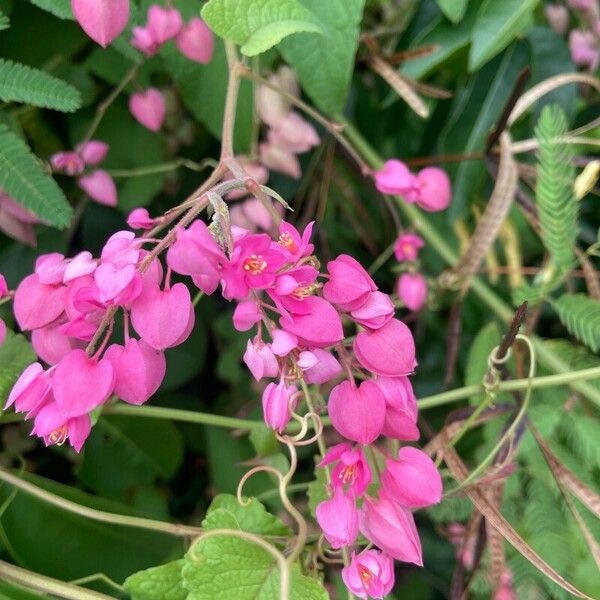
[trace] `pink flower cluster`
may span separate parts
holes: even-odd
[[[301,116],[291,108],[291,103],[279,93],[264,85],[257,88],[256,107],[259,118],[268,126],[266,141],[262,142],[259,147],[260,162],[267,168],[287,175],[297,179],[301,176],[301,168],[297,155],[304,153],[320,143],[320,139],[314,127]],[[268,78],[270,82],[293,96],[299,96],[298,83],[292,70],[288,66],[283,66]]]
[[[424,246],[424,242],[418,235],[411,233],[406,233],[399,236],[394,245],[394,250],[396,258],[399,262],[408,262],[410,271],[402,273],[398,279],[396,286],[396,291],[399,298],[408,309],[412,311],[417,312],[423,308],[427,301],[427,282],[424,276],[416,270],[416,264],[419,249]]]
[[[415,174],[411,172],[407,165],[399,159],[392,159],[385,162],[383,168],[374,174],[376,187],[381,193],[402,196],[407,203],[415,203],[421,208],[429,212],[437,212],[447,208],[451,200],[451,185],[447,174],[441,169],[437,167],[426,167]]]
[[[77,146],[74,151],[64,151],[56,153],[50,157],[50,163],[54,172],[77,177],[78,186],[91,198],[100,204],[113,207],[117,205],[117,190],[113,179],[108,172],[102,169],[97,169],[84,173],[86,166],[98,166],[105,158],[109,149],[108,144],[98,140],[89,140]]]
[[[22,374],[9,395],[7,407],[12,405],[28,419],[35,419],[32,433],[43,438],[47,444],[61,444],[68,440],[75,450],[80,450],[91,429],[91,413],[106,402],[112,394],[128,403],[141,405],[158,389],[166,370],[164,350],[184,342],[194,326],[194,312],[188,288],[182,283],[170,284],[171,270],[163,274],[161,263],[154,257],[143,270],[140,264],[149,254],[141,246],[147,241],[127,231],[116,232],[106,243],[98,260],[85,250],[69,260],[57,253],[42,255],[37,259],[34,272],[23,280],[15,291],[13,308],[16,320],[22,331],[31,331],[33,349],[47,368],[39,362],[32,363]],[[110,343],[114,321],[112,317],[119,308],[123,313],[123,344]],[[107,317],[111,317],[104,337],[92,355],[83,349],[92,340]],[[130,322],[139,338],[130,337]]]

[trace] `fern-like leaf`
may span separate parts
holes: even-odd
[[[564,294],[556,300],[553,305],[558,314],[561,321],[572,335],[595,352],[600,349],[600,301],[590,298],[584,294]]]
[[[0,11],[0,30],[2,30],[6,29],[10,27],[10,22],[8,18],[5,14]]]
[[[17,63],[7,60],[0,59],[0,99],[6,102],[13,101],[26,103],[45,108],[55,109],[64,112],[73,112],[81,106],[81,95],[75,87],[42,71]]]
[[[556,105],[544,107],[534,133],[539,143],[538,166],[538,173],[536,189],[536,198],[542,234],[542,240],[557,267],[563,271],[569,268],[573,261],[573,250],[577,234],[577,203],[574,196],[573,187],[575,172],[572,163],[573,152],[570,146],[558,140],[567,133],[567,121],[563,111]]]
[[[74,18],[72,12],[70,0],[30,0],[31,3],[61,19],[68,19],[72,20]]]
[[[27,145],[4,125],[0,123],[0,187],[15,200],[34,213],[49,224],[58,227],[64,227],[69,224],[72,214],[72,210],[61,189],[52,178],[43,171],[40,164]]]

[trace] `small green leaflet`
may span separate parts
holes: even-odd
[[[185,562],[183,558],[169,563],[137,572],[127,578],[123,585],[126,591],[130,593],[132,600],[186,600],[187,596],[187,592],[183,586],[183,582],[181,572]]]
[[[460,22],[464,16],[467,6],[469,0],[437,0],[437,4],[447,18],[454,23]]]
[[[51,177],[45,173],[37,159],[26,144],[8,129],[6,125],[0,124],[0,185],[8,195],[51,225],[62,228],[68,225],[72,216],[72,208],[68,203],[61,189]]]
[[[74,18],[72,12],[70,0],[28,0],[33,4],[46,11],[51,13],[61,19],[66,19],[71,20]]]
[[[565,293],[555,301],[551,303],[558,314],[561,321],[572,335],[595,352],[600,351],[600,301],[588,297],[584,294],[573,294]]]
[[[22,335],[9,333],[4,343],[0,345],[0,408],[3,407],[10,391],[14,384],[25,368],[36,360],[36,357],[29,342]]]
[[[0,30],[6,29],[10,27],[10,22],[8,18],[5,14],[0,11]]]
[[[241,46],[241,52],[249,57],[266,51],[291,34],[301,32],[322,33],[322,29],[316,16],[296,0],[210,0],[203,8],[201,12],[203,18],[212,30],[220,36]]]

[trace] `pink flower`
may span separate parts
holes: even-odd
[[[357,538],[359,518],[354,499],[351,493],[345,493],[341,487],[335,487],[333,495],[331,499],[319,503],[316,508],[316,519],[325,537],[333,549],[336,549],[353,544]]]
[[[118,304],[128,304],[136,298],[141,292],[141,277],[134,264],[130,264],[120,267],[110,262],[104,262],[98,266],[94,273],[94,280],[96,287],[98,300],[103,304],[113,303]]]
[[[413,233],[407,233],[399,236],[394,245],[394,251],[396,259],[400,262],[405,261],[415,261],[418,257],[418,252],[424,245],[423,239],[419,236]]]
[[[285,271],[277,276],[274,286],[268,290],[269,295],[271,296],[281,313],[285,314],[288,311],[294,314],[307,314],[311,312],[310,303],[304,302],[309,298],[311,298],[318,287],[315,283],[319,273],[317,269],[307,264],[302,265]]]
[[[17,322],[22,330],[32,330],[49,324],[56,319],[64,312],[65,304],[66,287],[61,286],[47,285],[40,282],[40,277],[35,272],[22,280],[15,292],[13,309]]]
[[[8,295],[9,289],[5,278],[1,273],[0,276],[0,300]]]
[[[426,507],[440,502],[442,493],[442,483],[440,475],[434,463],[425,453],[418,449],[408,446],[400,448],[397,460],[386,459],[386,468],[381,477],[382,486],[388,498],[392,499],[404,507],[413,509]]]
[[[20,412],[27,413],[26,419],[36,414],[39,409],[47,399],[50,394],[50,378],[47,372],[45,372],[41,364],[36,362],[28,366],[21,374],[14,385],[5,404],[4,409],[8,408],[14,404],[16,411]]]
[[[75,152],[79,155],[85,164],[94,166],[102,162],[105,158],[109,150],[109,146],[107,143],[97,140],[90,140],[79,145],[75,148]]]
[[[386,554],[396,559],[404,562],[413,563],[419,566],[423,566],[421,544],[412,513],[389,499],[385,495],[381,495],[377,500],[366,496],[360,512],[360,531],[367,539],[377,546]]]
[[[41,255],[36,259],[34,272],[38,275],[40,283],[47,285],[60,285],[63,281],[64,274],[68,263],[65,260],[63,255],[59,253],[52,253]]]
[[[505,567],[502,572],[500,579],[499,585],[495,592],[494,600],[518,600],[517,596],[512,584],[512,574],[510,568]]]
[[[435,167],[428,167],[421,170],[417,175],[420,188],[420,192],[416,201],[419,207],[429,212],[437,212],[446,209],[450,203],[451,199],[451,183],[446,173],[442,169]]]
[[[377,287],[370,276],[360,263],[350,256],[343,254],[327,264],[327,270],[329,274],[329,279],[323,288],[323,295],[328,301],[337,306],[340,310],[349,312],[358,309],[365,304],[371,292],[377,291]]]
[[[285,116],[268,132],[268,141],[272,144],[286,151],[296,154],[307,152],[313,147],[319,145],[320,141],[319,135],[312,125],[295,112],[290,112]]]
[[[597,69],[600,62],[600,52],[597,40],[592,31],[572,30],[569,37],[569,45],[572,59],[575,64],[586,67],[593,71]]]
[[[358,388],[353,386],[349,381],[344,381],[333,388],[330,394],[328,404],[328,412],[333,426],[344,438],[363,444],[371,444],[381,433],[385,419],[385,398],[376,383],[370,380],[362,381]]]
[[[556,4],[549,4],[545,6],[545,14],[550,26],[557,34],[562,35],[567,31],[570,19],[568,10],[564,6]]]
[[[273,340],[270,346],[274,354],[278,356],[286,356],[298,346],[298,340],[295,335],[281,329],[275,329],[270,332]],[[309,366],[314,366],[314,362]]]
[[[370,331],[361,331],[355,338],[353,347],[355,355],[361,365],[367,370],[382,376],[388,376],[393,377],[397,376],[408,375],[413,372],[416,365],[414,340],[408,327],[397,319],[391,319],[386,325],[379,329]]]
[[[295,154],[274,144],[265,142],[259,145],[259,152],[260,162],[266,166],[270,170],[285,174],[295,179],[299,179],[301,175],[301,166]]]
[[[86,251],[82,251],[72,258],[73,259],[68,260],[63,273],[63,283],[67,284],[71,281],[91,274],[97,269],[97,263],[90,252]]]
[[[284,265],[285,257],[283,251],[276,246],[267,234],[252,234],[241,239],[234,244],[234,249],[229,264],[225,267],[222,276],[224,282],[223,295],[229,299],[242,299],[246,297],[250,289],[264,289],[272,285],[275,281],[277,271]]]
[[[369,329],[378,329],[382,327],[392,319],[395,311],[394,306],[388,294],[376,291],[369,294],[365,303],[359,308],[350,313],[351,318],[357,323]]]
[[[427,299],[427,282],[423,275],[419,273],[403,273],[398,280],[397,287],[397,293],[400,299],[407,308],[414,312],[418,312],[425,306]]]
[[[125,28],[129,19],[129,0],[71,0],[71,5],[74,17],[88,36],[103,47],[108,46]]]
[[[271,428],[282,433],[291,419],[291,412],[295,407],[296,401],[290,402],[297,390],[296,386],[287,386],[282,378],[278,384],[273,383],[269,383],[265,389],[262,396],[263,417],[266,424]]]
[[[254,325],[262,320],[262,313],[259,307],[255,301],[251,300],[241,302],[237,305],[233,315],[233,322],[234,326],[237,331],[247,331],[253,327]]]
[[[355,596],[362,599],[372,598],[381,599],[388,595],[393,588],[395,580],[393,559],[379,551],[371,549],[364,551],[357,555],[353,551],[350,564],[342,569],[341,573],[344,583]]]
[[[309,296],[303,300],[303,304],[307,311],[305,314],[297,314],[281,317],[280,322],[281,328],[297,336],[300,344],[306,346],[319,348],[331,346],[343,339],[343,329],[339,315],[330,303],[317,296]]]
[[[359,497],[363,495],[371,481],[371,473],[370,468],[363,451],[360,447],[353,449],[351,445],[347,443],[341,443],[329,449],[329,450],[318,465],[320,468],[335,462],[336,464],[332,472],[332,486],[348,486],[352,491],[355,497]]]
[[[401,161],[397,159],[386,160],[383,168],[374,174],[376,187],[382,193],[402,196],[407,202],[412,203],[418,200],[420,192],[420,186],[419,181],[415,175],[411,173],[407,166]]]
[[[257,87],[256,98],[256,110],[261,121],[272,127],[277,127],[289,113],[291,109],[290,101],[276,91],[268,87],[262,85]],[[277,72],[270,75],[268,79],[270,83],[286,91],[294,96],[299,96],[299,89],[297,80],[295,74],[292,69],[284,65],[279,68]]]
[[[148,57],[153,56],[160,48],[160,44],[155,39],[152,33],[147,27],[135,26],[132,30],[132,37],[130,41],[131,45]]]
[[[248,340],[247,347],[243,357],[243,361],[251,372],[256,381],[260,381],[264,377],[274,377],[278,375],[279,371],[277,360],[269,345],[265,344],[258,336],[253,340]]]
[[[66,152],[59,152],[54,154],[50,157],[50,161],[53,171],[71,176],[78,175],[82,173],[85,167],[84,160],[75,152],[70,151]]]
[[[278,244],[283,250],[289,260],[297,261],[301,258],[311,255],[314,251],[314,245],[309,242],[313,232],[314,221],[310,222],[305,228],[302,234],[292,225],[282,220],[279,229],[279,234]]]
[[[117,191],[114,181],[108,172],[99,169],[82,176],[78,180],[78,186],[87,193],[88,196],[100,204],[112,207],[117,206]]]
[[[337,377],[342,371],[341,365],[331,352],[318,348],[314,348],[311,352],[316,357],[318,362],[312,367],[308,368],[304,373],[305,378],[307,383],[319,385],[330,381]]]
[[[52,378],[52,390],[56,403],[63,415],[69,418],[78,417],[90,412],[107,400],[113,392],[115,381],[114,369],[109,361],[104,359],[96,360],[88,356],[83,349],[74,349],[61,359],[57,366]]]
[[[417,425],[417,416],[418,412],[416,399],[410,381],[407,377],[380,377],[375,381],[383,394],[386,402],[386,413],[384,426],[382,431],[383,435],[404,441],[415,441],[419,439],[420,435]]]
[[[161,45],[177,36],[181,29],[183,24],[182,18],[180,12],[174,8],[165,8],[159,5],[155,4],[148,9],[147,27],[157,45]]]
[[[51,325],[36,329],[32,332],[31,341],[35,353],[45,362],[50,365],[55,365],[74,348],[82,347],[83,343],[71,337],[66,336],[59,325]]]
[[[154,226],[155,222],[150,216],[147,209],[143,208],[137,208],[130,212],[127,218],[127,223],[130,228],[134,229],[138,229],[149,230]]]
[[[42,408],[36,416],[35,423],[32,433],[33,434],[43,438],[46,446],[53,445],[63,445],[68,439],[71,446],[79,453],[91,430],[91,421],[88,414],[81,415],[76,417],[70,417],[62,411],[60,406],[55,402],[51,402]]]
[[[136,120],[142,125],[155,133],[161,129],[166,113],[166,102],[162,93],[157,89],[151,87],[144,91],[133,94],[129,99],[129,110]]]
[[[131,404],[140,405],[147,401],[158,389],[164,378],[166,370],[166,363],[164,353],[158,350],[153,349],[142,340],[129,339],[124,346],[117,344],[113,344],[105,351],[104,358],[112,364],[115,374],[115,381],[114,394],[121,399]]]
[[[145,286],[141,294],[136,298],[131,306],[131,320],[135,329],[142,339],[151,347],[157,350],[161,350],[181,344],[190,334],[195,321],[195,314],[188,288],[182,283],[177,283],[168,289],[161,290],[157,284],[150,284]]]
[[[175,40],[177,47],[183,55],[192,60],[201,64],[206,64],[210,62],[212,58],[214,49],[214,35],[202,19],[198,17],[194,17],[186,24],[182,28]]]

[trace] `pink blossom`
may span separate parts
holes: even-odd
[[[50,393],[50,379],[49,374],[45,371],[40,363],[36,362],[28,366],[21,374],[14,385],[5,404],[4,409],[8,408],[14,404],[17,411],[27,413],[26,419],[36,414],[39,409],[47,399]]]
[[[368,540],[377,546],[386,554],[397,560],[422,566],[423,565],[421,544],[412,513],[398,504],[390,500],[384,495],[380,494],[380,498],[376,500],[366,495],[360,514],[360,531]]]
[[[147,27],[156,43],[161,45],[177,36],[181,29],[183,24],[182,18],[180,12],[174,8],[165,8],[159,5],[155,4],[148,9],[147,23]]]
[[[262,320],[262,313],[259,307],[255,301],[250,300],[241,302],[237,305],[233,315],[233,322],[234,326],[237,331],[247,331],[253,327],[254,325]]]
[[[289,260],[297,261],[304,257],[310,256],[314,251],[314,245],[309,242],[313,232],[314,221],[308,223],[301,235],[295,227],[283,220],[279,227],[279,235],[278,244],[283,250]]]
[[[277,276],[274,286],[267,291],[283,314],[287,311],[297,315],[311,313],[311,304],[304,301],[312,297],[315,291],[318,287],[315,283],[319,273],[317,269],[307,264],[302,265],[285,271]]]
[[[359,309],[367,300],[370,293],[376,291],[377,287],[371,277],[358,261],[348,255],[343,254],[327,264],[327,270],[329,274],[329,279],[323,288],[323,297],[343,311],[351,311]]]
[[[393,559],[379,551],[371,549],[364,551],[357,555],[353,551],[350,564],[342,569],[341,574],[344,582],[352,594],[362,599],[372,598],[381,599],[391,592],[395,581]]]
[[[257,87],[256,98],[256,110],[261,121],[272,127],[277,127],[282,120],[288,115],[291,109],[291,102],[281,94],[266,86],[262,85]],[[279,68],[277,72],[270,75],[268,79],[270,83],[286,91],[293,96],[299,96],[299,89],[297,80],[295,74],[292,69],[284,65]]]
[[[367,370],[382,376],[388,376],[393,377],[407,375],[413,372],[416,366],[414,341],[412,334],[407,326],[397,319],[391,319],[386,325],[379,329],[359,332],[354,341],[354,353],[360,364]]]
[[[161,290],[157,284],[150,284],[145,286],[141,294],[136,298],[131,306],[131,320],[135,329],[140,336],[148,345],[157,350],[161,350],[181,344],[190,334],[195,321],[195,314],[188,288],[182,283],[177,283],[168,289]]]
[[[369,294],[364,304],[359,308],[350,313],[351,318],[357,323],[369,329],[378,329],[382,327],[392,319],[395,311],[394,306],[388,294],[376,291]]]
[[[88,36],[103,47],[108,46],[125,28],[129,19],[129,0],[71,0],[71,5],[74,17]]]
[[[63,255],[59,253],[50,253],[48,254],[41,255],[36,259],[34,272],[38,275],[40,283],[47,285],[58,285],[62,283],[67,264],[68,264]]]
[[[59,152],[54,154],[50,157],[50,161],[53,171],[71,176],[78,175],[82,173],[85,167],[85,164],[83,160],[76,152],[69,151],[67,152]]]
[[[423,239],[419,236],[413,233],[407,233],[405,234],[401,234],[397,239],[394,245],[394,251],[396,259],[400,262],[405,261],[415,261],[418,257],[418,252],[424,245]]]
[[[275,329],[270,332],[273,340],[270,346],[274,354],[278,356],[286,356],[298,346],[298,338],[293,334],[281,329]]]
[[[159,50],[161,45],[156,41],[152,33],[148,27],[135,26],[132,30],[132,37],[130,41],[131,45],[148,57],[153,56]]]
[[[569,45],[572,59],[574,63],[580,66],[588,67],[592,72],[597,69],[600,62],[600,52],[597,40],[592,31],[572,30],[569,37]]]
[[[142,92],[134,93],[129,99],[129,110],[136,120],[142,125],[155,133],[161,129],[166,113],[166,102],[164,96],[158,89],[151,87]]]
[[[141,278],[135,266],[131,264],[119,267],[110,262],[104,262],[98,266],[94,273],[94,280],[98,294],[97,295],[99,301],[104,304],[112,302],[116,304],[128,304],[136,298],[141,292]]]
[[[112,364],[115,374],[115,381],[114,394],[121,399],[131,404],[140,405],[147,401],[158,389],[164,378],[166,370],[166,363],[164,353],[158,350],[153,349],[142,340],[138,341],[132,338],[127,341],[124,346],[117,344],[113,344],[105,351],[104,358]]]
[[[517,595],[513,587],[512,580],[512,574],[510,568],[505,567],[501,573],[499,585],[495,592],[494,596],[494,600],[518,600]]]
[[[90,252],[86,251],[82,251],[72,258],[73,259],[68,260],[63,273],[63,283],[67,284],[71,281],[87,275],[91,275],[97,268],[97,263]]]
[[[385,162],[383,168],[374,174],[376,187],[382,193],[402,196],[407,202],[412,203],[418,200],[420,193],[420,186],[419,181],[415,175],[411,173],[406,164],[397,159],[392,159]]]
[[[8,295],[9,289],[5,278],[1,273],[0,276],[0,300]]]
[[[50,365],[55,365],[74,348],[83,347],[83,343],[71,337],[66,336],[59,325],[51,325],[36,329],[32,332],[31,341],[35,353],[45,362]]]
[[[114,181],[108,172],[104,170],[98,169],[88,174],[81,176],[78,180],[78,186],[91,198],[100,204],[107,206],[113,207],[117,205],[117,190]]]
[[[347,443],[341,443],[329,449],[329,450],[318,465],[320,467],[324,467],[332,463],[336,463],[331,475],[333,487],[338,486],[344,487],[347,486],[352,490],[355,497],[359,497],[363,495],[371,481],[371,473],[370,468],[363,451],[360,447],[353,449],[351,445]]]
[[[282,378],[278,384],[273,383],[269,383],[265,389],[262,396],[263,417],[266,424],[271,428],[282,433],[289,422],[291,418],[291,410],[295,409],[296,400],[291,401],[298,389],[294,386],[287,386]]]
[[[345,493],[342,487],[334,487],[333,497],[318,504],[316,508],[316,519],[325,537],[333,549],[336,549],[353,544],[356,540],[358,533],[359,516],[356,507],[354,498],[351,493]]]
[[[149,230],[154,226],[155,222],[150,216],[147,209],[143,208],[137,208],[130,212],[127,218],[127,223],[130,228],[134,229],[138,229]]]
[[[41,408],[35,419],[35,425],[31,433],[43,438],[46,446],[53,445],[62,445],[65,441],[69,440],[70,445],[74,448],[76,452],[80,451],[91,430],[91,421],[88,414],[71,417],[64,413],[60,406],[55,401],[50,403]]]
[[[370,380],[365,380],[356,388],[350,381],[344,381],[333,388],[330,394],[328,404],[328,412],[333,426],[344,438],[363,444],[371,444],[381,433],[385,419],[385,398],[376,383]]]
[[[303,351],[298,354],[298,358],[296,363],[298,367],[304,371],[309,370],[316,366],[319,362],[319,359],[315,353],[310,351]]]
[[[66,288],[62,286],[47,285],[40,282],[39,274],[33,273],[22,280],[15,292],[13,309],[17,322],[22,330],[32,330],[47,325],[58,318],[64,312]]]
[[[388,498],[392,499],[404,507],[413,509],[426,507],[440,502],[442,493],[442,483],[440,475],[433,461],[422,450],[408,446],[400,448],[397,460],[386,459],[386,468],[381,477],[382,485]]]
[[[561,35],[565,34],[568,28],[570,19],[568,9],[562,5],[554,4],[547,4],[544,9],[546,17],[550,26],[557,34]]]
[[[311,351],[318,361],[313,367],[309,368],[303,373],[307,383],[319,385],[330,381],[337,377],[342,371],[341,365],[331,352],[318,348],[311,349]]]
[[[52,389],[55,400],[62,413],[68,418],[81,416],[91,411],[106,401],[113,392],[115,381],[114,370],[111,363],[104,359],[97,360],[88,356],[83,349],[74,349],[62,358],[56,367],[52,379]]]
[[[305,314],[295,314],[281,317],[280,323],[281,328],[297,336],[301,345],[319,348],[331,346],[343,339],[343,329],[339,315],[330,303],[317,296],[309,296],[303,300],[303,304],[307,311]]]
[[[419,207],[429,212],[437,212],[446,209],[450,203],[451,199],[451,183],[446,173],[442,169],[435,167],[428,167],[421,170],[417,175],[420,188],[420,192],[416,201]]]
[[[212,32],[203,20],[198,17],[194,17],[186,24],[182,28],[176,38],[175,42],[180,52],[189,59],[202,64],[206,64],[210,62],[212,58],[214,49],[214,36]]]
[[[247,347],[243,357],[243,361],[251,372],[256,381],[260,381],[264,377],[274,377],[278,375],[279,371],[277,360],[269,345],[265,344],[258,336],[253,340],[248,340]]]
[[[228,262],[225,254],[212,235],[204,222],[196,219],[187,230],[178,226],[176,233],[176,241],[169,249],[167,255],[167,265],[177,273],[185,275],[191,275],[195,284],[206,294],[212,294],[216,289],[221,278],[224,265]]]
[[[416,399],[410,381],[407,377],[380,377],[375,381],[383,394],[386,402],[386,414],[384,426],[382,432],[385,436],[405,441],[415,441],[419,439],[420,435],[417,425],[417,416],[418,412]]]
[[[269,169],[289,176],[295,179],[299,179],[301,175],[301,166],[295,154],[272,143],[264,142],[259,145],[259,153],[260,161]]]
[[[115,232],[107,241],[101,252],[101,262],[110,262],[117,267],[123,267],[130,264],[136,264],[140,259],[140,250],[134,232],[125,230]]]
[[[427,301],[427,282],[423,275],[419,273],[403,273],[398,280],[397,287],[397,293],[400,299],[407,308],[414,312],[420,311],[425,305]]]
[[[95,166],[102,162],[105,158],[109,150],[109,146],[107,143],[97,140],[92,139],[79,145],[75,148],[75,152],[79,155],[85,164]]]
[[[319,145],[320,139],[318,134],[314,127],[296,112],[290,112],[268,131],[268,141],[272,144],[283,150],[296,154],[307,152],[313,147]]]

